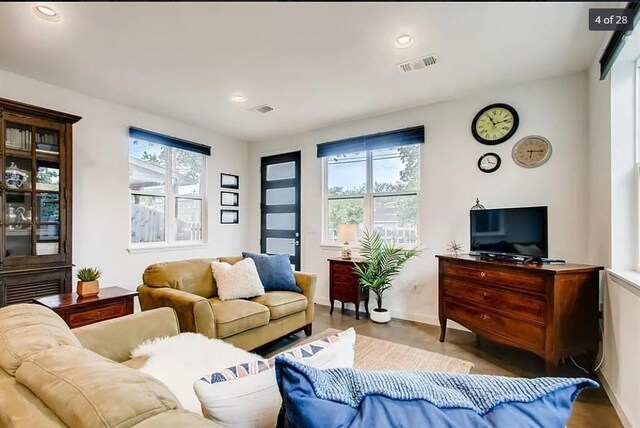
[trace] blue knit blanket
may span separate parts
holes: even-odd
[[[398,372],[366,371],[343,368],[319,370],[284,357],[277,357],[276,361],[285,362],[293,366],[308,377],[318,398],[341,403],[357,408],[366,396],[378,395],[398,400],[425,400],[440,408],[464,408],[472,410],[481,416],[500,404],[510,402],[529,403],[555,391],[572,386],[576,387],[572,402],[583,388],[599,386],[595,381],[585,378],[567,378],[549,377],[529,379],[498,376],[429,372]]]

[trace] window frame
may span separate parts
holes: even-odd
[[[416,243],[396,243],[397,246],[403,248],[413,248],[421,245],[421,230],[420,225],[421,209],[420,204],[422,188],[422,148],[423,144],[414,144],[418,147],[419,169],[420,184],[418,190],[385,192],[373,192],[373,150],[366,151],[366,174],[365,193],[361,194],[345,195],[337,195],[333,196],[328,194],[328,162],[330,157],[322,157],[322,231],[321,246],[329,248],[339,248],[343,245],[338,241],[332,241],[328,240],[329,200],[363,199],[363,221],[364,227],[374,231],[374,221],[375,197],[382,197],[405,196],[416,196],[418,201],[416,219]],[[391,148],[398,147],[403,146],[392,146]],[[357,244],[351,246],[357,248]]]
[[[207,244],[208,230],[207,195],[207,156],[199,153],[203,160],[200,181],[200,192],[196,195],[191,194],[181,195],[173,191],[173,182],[174,150],[186,150],[151,141],[152,144],[162,145],[166,148],[164,152],[165,162],[165,189],[163,193],[157,193],[131,190],[129,182],[129,221],[128,248],[131,253],[146,250],[156,250],[191,247],[201,247]],[[132,195],[142,196],[159,197],[164,198],[164,207],[165,211],[164,220],[165,237],[164,241],[150,242],[131,242],[132,227],[131,214],[133,206]],[[177,199],[201,200],[201,226],[200,230],[201,240],[176,240],[177,226]]]

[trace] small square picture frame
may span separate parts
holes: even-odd
[[[239,193],[235,192],[221,191],[220,194],[220,206],[238,207],[239,205]]]
[[[222,188],[229,189],[239,189],[239,176],[237,175],[229,174],[225,173],[221,173],[220,178],[220,185]]]
[[[239,211],[237,210],[231,210],[223,209],[221,210],[220,211],[220,223],[223,224],[238,224],[239,222]]]

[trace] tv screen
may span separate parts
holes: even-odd
[[[470,210],[471,252],[480,253],[515,255],[540,258],[548,258],[547,223],[547,207],[525,207],[523,208],[513,208],[474,210]]]

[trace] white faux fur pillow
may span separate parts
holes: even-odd
[[[213,276],[216,282],[218,291],[218,297],[222,300],[229,300],[253,297],[263,295],[265,291],[254,262],[251,258],[247,258],[232,265],[222,262],[212,262],[212,268]]]

